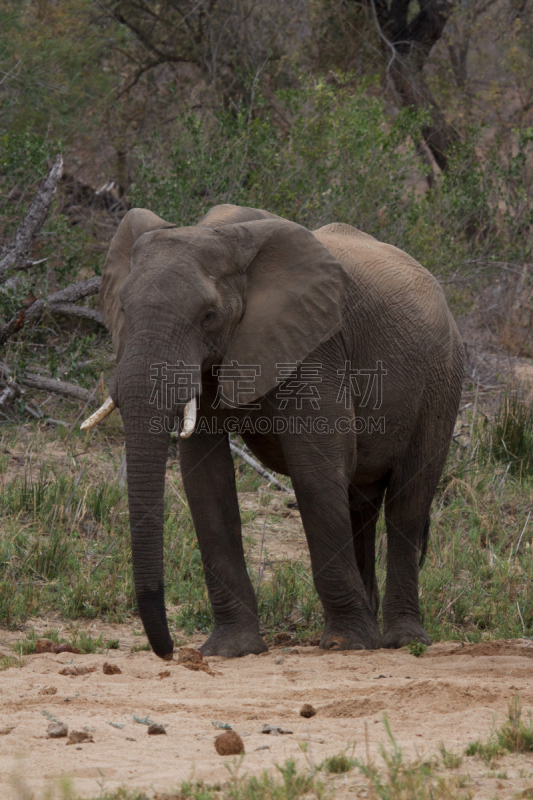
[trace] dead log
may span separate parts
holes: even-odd
[[[23,393],[22,387],[33,389],[79,400],[95,406],[99,404],[94,397],[94,393],[68,382],[55,379],[30,373],[18,377],[16,383],[13,377],[13,370],[4,362],[0,362],[0,384],[4,384],[6,388],[12,387],[21,394]]]
[[[92,320],[102,325],[104,324],[101,312],[86,306],[78,306],[74,304],[66,304],[49,304],[48,309],[49,313],[56,315],[61,315],[78,317]]]
[[[28,254],[35,239],[46,219],[59,181],[63,171],[63,156],[58,155],[55,163],[48,175],[43,181],[35,194],[23,219],[11,241],[4,247],[0,261],[0,284],[7,280],[8,271],[12,269],[26,268],[33,263],[28,260]]]

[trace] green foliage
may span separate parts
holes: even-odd
[[[109,51],[111,29],[105,37],[100,27],[95,24],[94,4],[87,0],[64,0],[60,3],[22,3],[7,0],[0,10],[0,67],[5,76],[0,105],[0,124],[17,133],[30,128],[44,135],[65,133],[71,137],[85,131],[95,112],[101,117],[103,108],[97,106],[111,89],[111,76],[107,70],[101,68],[102,59]]]
[[[237,113],[219,112],[212,119],[204,121],[192,114],[182,116],[177,123],[177,135],[167,164],[144,150],[143,164],[131,193],[133,202],[151,207],[159,214],[182,225],[192,224],[214,204],[227,203],[264,208],[312,228],[337,220],[357,225],[368,232],[381,227],[380,219],[386,218],[389,226],[399,221],[404,194],[403,180],[411,169],[414,152],[411,140],[423,123],[424,117],[405,110],[384,125],[384,102],[373,96],[368,81],[361,81],[356,88],[344,89],[319,81],[280,94],[279,99],[291,121],[290,134],[284,134],[260,99],[253,113],[251,107],[243,107]]]
[[[416,657],[420,657],[427,652],[427,645],[421,642],[413,641],[407,646],[408,652],[412,655]]]

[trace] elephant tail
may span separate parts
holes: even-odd
[[[419,562],[419,568],[421,568],[424,564],[427,552],[429,536],[430,522],[429,516],[424,527],[420,551]]]

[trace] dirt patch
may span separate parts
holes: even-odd
[[[218,658],[204,659],[216,675],[185,669],[176,661],[164,664],[153,653],[112,651],[104,656],[44,653],[27,657],[22,668],[12,668],[0,673],[0,721],[5,731],[0,748],[0,785],[8,787],[10,775],[21,774],[38,799],[60,775],[70,776],[80,797],[93,797],[104,775],[106,791],[123,784],[153,794],[178,788],[182,780],[226,781],[224,762],[212,744],[226,724],[240,736],[246,752],[244,770],[256,775],[293,756],[303,768],[306,762],[298,743],[310,741],[316,762],[344,750],[349,743],[355,742],[355,757],[366,758],[365,727],[368,732],[370,755],[378,761],[380,744],[388,744],[382,716],[386,714],[392,731],[407,758],[438,753],[439,743],[460,754],[470,740],[488,737],[495,721],[504,721],[509,701],[520,692],[526,714],[533,701],[533,681],[529,651],[522,640],[458,646],[454,643],[433,645],[425,656],[417,659],[404,651],[325,653],[316,647],[299,647],[297,652],[284,653],[283,664],[275,663],[279,651],[233,660]],[[528,785],[526,776],[533,770],[533,757],[527,755],[502,758],[502,769],[510,776],[497,791],[498,797],[511,797]],[[482,761],[469,758],[462,768],[471,775],[475,799],[494,796],[497,788]],[[87,733],[93,739],[65,748],[65,738],[46,738],[50,721],[62,722],[71,731]],[[83,667],[87,672],[74,678],[58,673],[66,666]],[[268,724],[293,733],[266,737],[261,731]],[[317,714],[307,719],[300,716],[302,702],[312,704]],[[102,673],[105,661],[122,670],[111,678]],[[150,725],[162,725],[167,735],[148,735]],[[3,789],[2,799],[14,800],[17,796],[14,789]],[[53,679],[58,693],[42,695]],[[162,665],[171,674],[161,679]]]

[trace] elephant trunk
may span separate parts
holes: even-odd
[[[161,382],[157,385],[150,377],[150,363],[146,357],[128,359],[126,355],[120,362],[116,393],[125,431],[129,510],[134,583],[138,609],[146,634],[154,652],[165,660],[172,660],[173,642],[168,628],[164,598],[164,576],[163,543],[165,478],[170,433],[178,407],[182,409],[184,404],[176,402],[173,408],[158,409],[153,397],[165,389]]]

